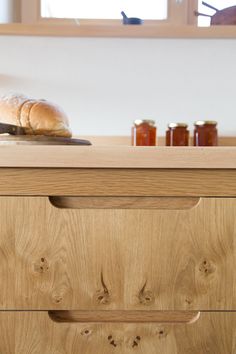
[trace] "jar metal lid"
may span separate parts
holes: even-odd
[[[217,122],[215,121],[205,120],[207,121],[198,120],[200,121],[197,121],[193,124],[196,126],[211,125],[217,125]]]
[[[175,128],[179,127],[188,128],[188,124],[184,123],[169,123],[168,126],[168,128]]]
[[[151,126],[155,126],[155,121],[150,119],[144,119],[140,120],[142,119],[138,119],[134,121],[134,124],[137,126],[142,125],[140,124],[146,123],[150,125]]]

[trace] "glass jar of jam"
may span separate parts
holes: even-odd
[[[217,122],[215,121],[198,121],[194,123],[195,128],[194,129],[194,146],[216,146],[218,145],[218,141]]]
[[[188,125],[184,123],[172,123],[168,124],[168,129],[166,132],[166,146],[188,146],[189,144],[189,134]]]
[[[146,119],[144,120],[136,120],[134,121],[134,125],[132,128],[132,145],[135,146],[155,146],[156,144],[156,130],[155,121]]]

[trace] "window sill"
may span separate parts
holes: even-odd
[[[236,26],[223,26],[205,27],[185,26],[163,25],[116,25],[76,25],[34,24],[20,24],[0,24],[0,35],[40,36],[78,37],[107,37],[130,38],[236,38]]]

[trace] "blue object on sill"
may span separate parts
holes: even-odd
[[[144,21],[142,19],[134,17],[127,17],[127,16],[124,12],[123,10],[121,13],[121,14],[123,18],[123,24],[126,25],[139,25],[143,24]]]

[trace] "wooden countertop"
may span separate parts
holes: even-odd
[[[0,168],[19,168],[17,167],[26,168],[122,168],[133,169],[137,168],[158,169],[236,169],[236,147],[178,147],[142,147],[120,146],[25,146],[21,145],[15,146],[8,146],[4,145],[0,147]]]

